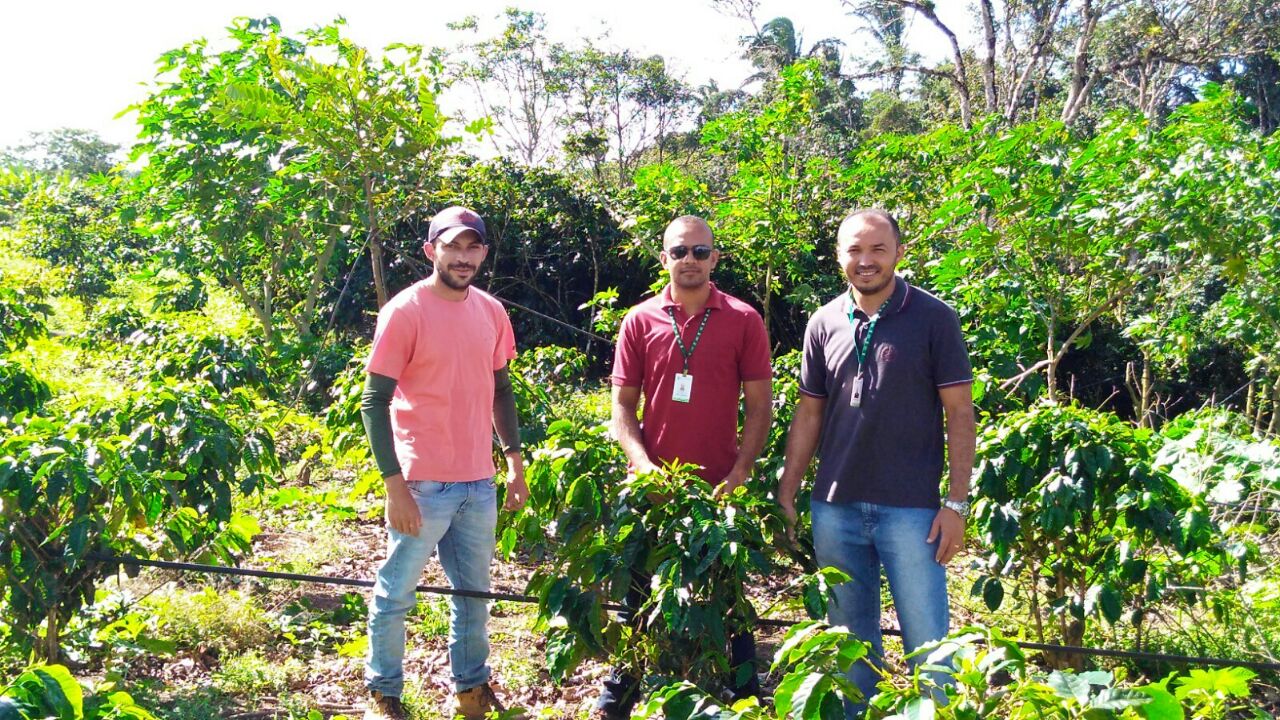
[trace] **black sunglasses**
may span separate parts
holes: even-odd
[[[686,246],[679,245],[669,248],[665,251],[669,257],[675,260],[681,260],[691,251],[695,260],[703,261],[709,258],[712,252],[712,247],[704,244],[699,244],[691,248]]]

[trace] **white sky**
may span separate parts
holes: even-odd
[[[134,140],[133,116],[112,120],[117,113],[146,95],[142,84],[152,79],[157,56],[196,38],[225,39],[224,29],[233,17],[275,15],[290,33],[343,16],[349,21],[345,33],[358,43],[377,50],[394,41],[448,47],[458,39],[445,25],[472,13],[481,19],[481,37],[490,37],[499,25],[495,19],[507,5],[545,13],[549,37],[567,42],[608,29],[615,45],[641,53],[664,55],[674,71],[695,86],[713,78],[723,87],[735,87],[752,72],[736,41],[750,29],[744,22],[716,12],[707,0],[463,0],[459,2],[366,0],[204,0],[0,0],[0,136],[0,147],[19,143],[32,131],[69,127],[92,129],[110,141],[127,146]],[[760,0],[759,23],[782,14],[792,19],[806,46],[821,38],[836,37],[846,42],[845,52],[855,54],[872,39],[836,0]],[[944,37],[917,19],[910,39],[916,50],[932,60],[947,56]],[[963,38],[968,33],[967,0],[938,0],[939,15]]]

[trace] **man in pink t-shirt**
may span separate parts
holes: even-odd
[[[698,465],[697,475],[716,487],[717,495],[728,495],[745,483],[765,443],[771,418],[771,366],[767,336],[761,316],[752,306],[717,289],[709,278],[719,259],[711,228],[700,217],[684,216],[672,221],[665,231],[660,259],[671,280],[662,293],[633,307],[623,321],[616,348],[613,372],[612,429],[635,471],[661,471],[661,464],[676,462]],[[627,717],[637,698],[636,680],[616,671],[605,681],[605,688],[597,704],[598,714],[608,719]],[[745,632],[731,640],[731,676],[741,664],[754,662],[754,637]],[[754,671],[747,682],[731,688],[736,696],[757,695],[760,687]],[[629,605],[638,605],[649,579],[635,568],[637,591],[628,596]],[[738,431],[739,399],[744,400],[744,420],[740,438]],[[640,423],[638,405],[644,395],[644,421]]]
[[[364,678],[373,698],[365,720],[408,717],[401,702],[406,615],[416,604],[415,587],[430,556],[436,551],[453,588],[488,592],[497,516],[491,429],[496,431],[507,461],[506,509],[517,509],[527,498],[514,397],[506,364],[516,355],[513,329],[499,300],[471,285],[488,249],[484,223],[474,211],[452,206],[433,217],[423,251],[435,266],[431,276],[397,294],[380,311],[369,361],[361,411],[374,457],[384,479],[389,540],[387,558],[379,568],[369,618],[369,649]],[[489,710],[503,710],[488,679],[487,600],[453,596],[449,649],[458,713],[471,720],[482,719]]]

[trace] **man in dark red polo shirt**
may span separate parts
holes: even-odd
[[[671,222],[665,231],[660,259],[671,280],[662,293],[633,307],[624,319],[617,344],[613,371],[612,428],[634,471],[656,471],[663,463],[678,462],[699,465],[698,475],[716,488],[717,495],[727,495],[746,482],[766,440],[771,417],[771,367],[767,336],[760,314],[746,303],[718,290],[709,278],[719,259],[711,229],[701,217],[683,216]],[[627,717],[637,698],[636,680],[616,672],[607,681],[596,708],[604,718]],[[749,632],[731,642],[731,670],[754,660],[754,638]],[[738,697],[759,693],[758,681],[753,671],[747,683],[733,690]],[[739,438],[738,411],[740,397],[745,403],[745,417]],[[640,395],[644,396],[644,423],[638,419]]]

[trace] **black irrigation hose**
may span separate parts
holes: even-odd
[[[357,587],[374,587],[375,581],[328,576],[280,572],[189,563],[114,556],[90,552],[89,559],[111,564],[152,567],[209,574],[229,575]],[[1199,666],[1238,667],[1267,672],[1280,672],[1280,663],[1274,663],[1210,657],[1189,656],[1059,645],[1024,641],[1016,641],[1019,648],[1077,655],[1095,656]],[[538,598],[512,593],[463,590],[446,587],[419,585],[415,590],[426,593],[537,604]],[[795,621],[763,618],[756,621],[762,627],[787,628],[796,625]],[[607,602],[603,607],[608,610],[625,610],[624,606]],[[881,631],[888,635],[901,636],[901,630],[886,628]]]

